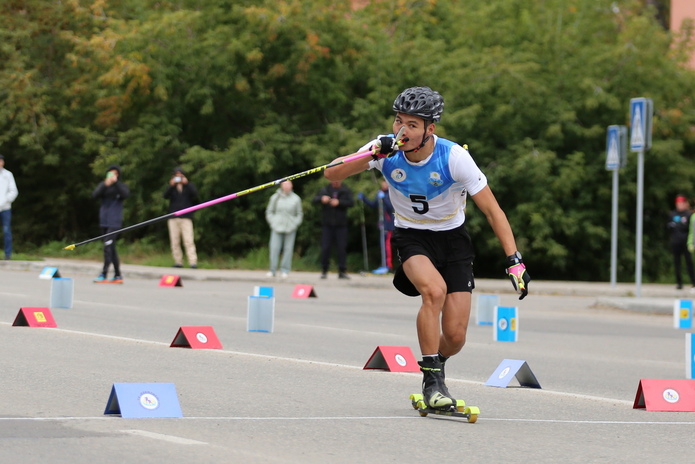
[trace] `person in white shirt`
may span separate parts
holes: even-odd
[[[422,297],[416,325],[423,360],[419,363],[423,376],[423,395],[427,406],[438,409],[454,408],[457,402],[449,393],[445,383],[444,364],[449,357],[459,352],[465,344],[471,306],[471,295],[474,287],[473,270],[473,245],[464,224],[466,199],[469,194],[487,219],[507,256],[506,272],[521,299],[527,295],[530,279],[517,248],[510,224],[488,185],[487,180],[466,149],[456,143],[436,136],[435,129],[443,111],[444,103],[442,96],[428,87],[413,87],[403,91],[392,104],[395,115],[392,135],[381,136],[365,145],[359,152],[372,149],[372,157],[367,156],[326,169],[324,176],[330,180],[340,180],[368,169],[379,169],[389,184],[390,198],[395,210],[394,244],[401,262],[394,276],[394,286],[405,295]],[[401,141],[395,137],[403,129]]]
[[[11,259],[12,251],[11,216],[11,206],[18,195],[18,191],[14,177],[11,172],[4,168],[5,162],[4,156],[0,154],[0,221],[2,224],[2,230],[4,241],[4,253],[6,261]]]

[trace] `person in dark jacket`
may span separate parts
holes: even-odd
[[[181,268],[183,264],[183,257],[181,246],[182,241],[190,268],[197,268],[197,256],[195,242],[194,243],[193,211],[167,220],[171,249],[174,262],[174,267]],[[164,198],[169,200],[169,212],[172,213],[193,206],[198,203],[198,192],[195,186],[186,176],[182,168],[178,167],[173,170],[169,184],[164,193]]]
[[[334,181],[321,189],[313,199],[313,203],[322,204],[322,210],[321,265],[322,269],[321,279],[326,279],[328,271],[331,251],[334,242],[337,248],[339,279],[349,279],[347,272],[347,248],[348,226],[347,209],[354,204],[352,191],[340,181]]]
[[[123,203],[130,193],[129,188],[121,180],[121,170],[119,166],[113,165],[107,169],[104,181],[103,179],[92,193],[92,197],[101,201],[99,216],[100,226],[104,235],[122,228],[123,218]],[[116,247],[117,234],[104,237],[104,261],[102,273],[93,281],[99,283],[124,283],[120,270],[120,263]],[[114,268],[114,278],[108,281],[108,270],[112,263]]]
[[[688,274],[694,289],[695,287],[695,275],[692,258],[687,243],[689,231],[691,213],[688,200],[685,196],[678,195],[675,200],[675,210],[671,211],[667,225],[670,232],[675,274],[677,283],[677,289],[683,289],[683,282],[681,272],[681,256],[684,258]]]

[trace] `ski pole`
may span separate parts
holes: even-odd
[[[105,234],[64,247],[65,250],[73,250],[79,246],[108,237],[142,227],[168,219],[178,217],[182,215],[220,203],[231,200],[238,197],[265,189],[279,184],[285,181],[291,181],[309,175],[314,174],[339,165],[363,158],[373,153],[371,149],[366,151],[355,153],[341,160],[330,163],[263,184],[244,190],[183,209],[158,217],[151,219]],[[402,137],[402,131],[398,133]],[[400,141],[400,138],[395,139]]]

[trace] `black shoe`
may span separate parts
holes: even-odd
[[[342,272],[340,272],[338,278],[340,279],[344,279],[349,280],[350,278],[346,273]]]
[[[328,278],[327,277],[327,273],[326,272],[322,272],[321,277],[319,278],[324,279]]]
[[[177,268],[181,268],[183,267],[182,264],[175,264],[171,267]]]
[[[195,264],[193,264],[189,266],[191,267],[189,268],[193,269],[197,269],[197,265]]]
[[[425,402],[430,407],[436,409],[449,409],[456,406],[456,401],[449,393],[444,381],[443,366],[441,362],[428,360],[419,362],[420,369],[423,373],[423,377],[422,390]]]

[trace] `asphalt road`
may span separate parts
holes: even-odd
[[[20,307],[48,306],[51,281],[38,279],[36,270],[0,269],[0,463],[158,463],[172,461],[194,463],[406,463],[435,462],[692,463],[695,413],[634,410],[632,405],[640,378],[684,379],[684,331],[673,328],[672,316],[627,311],[596,305],[597,295],[532,294],[520,303],[512,293],[501,293],[501,304],[519,306],[519,342],[494,342],[491,326],[470,325],[467,347],[447,364],[448,385],[453,394],[482,409],[477,423],[420,415],[410,406],[409,395],[419,391],[421,375],[362,369],[377,346],[408,346],[418,355],[414,322],[419,300],[402,296],[387,285],[365,285],[358,275],[345,282],[312,280],[318,298],[293,299],[290,293],[303,276],[271,283],[253,272],[242,279],[183,279],[183,288],[160,288],[157,272],[127,277],[124,285],[93,285],[91,271],[62,273],[74,279],[75,293],[72,309],[52,309],[58,328],[12,327]],[[113,383],[166,382],[174,383],[184,418],[130,419],[103,414]],[[247,299],[256,285],[273,285],[276,295],[275,331],[271,334],[246,332]],[[483,385],[503,359],[526,360],[543,389],[489,387]],[[212,326],[224,348],[218,351],[169,347],[181,326]]]

